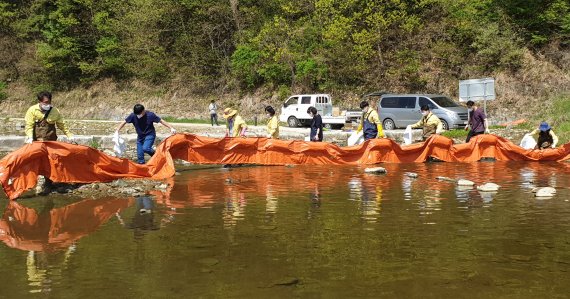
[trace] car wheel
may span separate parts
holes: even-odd
[[[396,128],[395,124],[393,120],[389,118],[388,118],[383,121],[383,129],[386,130],[394,130]]]
[[[297,118],[293,116],[291,116],[289,117],[287,122],[289,127],[297,127],[299,126],[299,122]]]
[[[442,121],[442,126],[444,130],[447,130],[445,131],[449,130],[449,124],[444,119],[440,119],[441,123]]]

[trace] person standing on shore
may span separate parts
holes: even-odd
[[[424,141],[434,134],[440,134],[443,130],[443,125],[440,119],[435,115],[431,112],[428,105],[423,105],[421,108],[422,118],[416,123],[409,126],[413,129],[422,128],[423,132],[422,133],[422,140]]]
[[[217,127],[218,125],[219,127],[217,116],[217,111],[218,107],[214,100],[211,100],[211,103],[210,103],[208,108],[209,110],[211,122],[211,125],[214,126],[214,121]]]
[[[321,142],[323,139],[323,128],[322,117],[318,114],[318,110],[314,107],[313,108],[312,106],[308,108],[307,112],[312,118],[310,133],[310,141]]]
[[[225,108],[223,116],[226,120],[226,127],[227,125],[226,133],[225,137],[246,137],[245,132],[247,128],[247,125],[243,118],[237,114],[237,110],[229,108]]]
[[[52,105],[52,94],[46,91],[42,91],[37,96],[38,103],[30,107],[25,114],[25,132],[26,136],[25,143],[29,144],[35,141],[57,141],[56,127],[60,129],[67,137],[69,141],[73,141],[73,135],[69,130],[59,110]],[[49,193],[53,187],[54,182],[50,180],[48,176],[44,176],[40,176],[38,181],[42,182],[42,177],[46,178],[45,179],[43,184],[38,183],[38,194],[44,195]]]
[[[277,116],[275,115],[275,111],[273,107],[269,106],[265,107],[265,111],[269,120],[267,124],[267,129],[268,133],[267,138],[278,139],[279,139],[279,120]]]
[[[361,118],[361,122],[357,130],[357,132],[363,131],[364,140],[376,138],[383,138],[384,135],[381,123],[379,117],[378,112],[372,107],[370,107],[368,101],[362,101],[360,104],[360,108],[362,109],[363,113]]]
[[[171,134],[175,134],[176,132],[175,128],[171,125],[163,120],[153,112],[145,110],[144,106],[140,104],[136,104],[133,109],[133,113],[127,116],[124,122],[121,123],[116,130],[116,134],[128,123],[132,123],[136,129],[137,135],[137,161],[140,165],[145,163],[144,154],[147,153],[152,157],[155,152],[152,147],[156,138],[156,131],[154,127],[154,123],[160,123],[170,129]]]
[[[25,130],[26,138],[25,143],[32,143],[32,141],[57,141],[56,127],[60,129],[67,137],[71,142],[73,139],[73,135],[69,130],[59,110],[52,105],[52,93],[44,91],[37,95],[38,104],[31,106],[27,111],[25,115]]]
[[[469,125],[471,125],[471,129],[468,133],[466,140],[466,143],[468,143],[472,137],[482,134],[489,134],[490,132],[488,126],[487,118],[484,112],[480,108],[476,106],[474,102],[470,100],[466,104],[470,114],[469,122],[467,126],[466,124],[465,130],[469,130]]]

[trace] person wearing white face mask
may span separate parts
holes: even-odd
[[[421,128],[423,129],[422,136],[422,140],[424,141],[434,134],[440,134],[443,130],[443,126],[441,120],[435,115],[431,112],[428,105],[423,105],[421,108],[422,118],[416,123],[410,126],[412,129]]]
[[[25,125],[26,143],[32,143],[32,141],[56,141],[57,139],[56,127],[60,129],[66,135],[69,140],[73,140],[73,135],[69,130],[59,110],[52,106],[52,93],[44,91],[37,95],[38,104],[31,106],[27,111],[25,115]]]
[[[153,112],[145,110],[144,106],[140,104],[136,104],[133,109],[133,113],[128,116],[123,123],[120,124],[115,133],[117,136],[121,128],[125,126],[126,123],[132,123],[134,126],[137,133],[137,161],[140,165],[145,163],[144,154],[146,153],[153,157],[155,152],[152,147],[156,138],[156,133],[153,123],[160,123],[170,129],[171,134],[175,134],[176,132],[175,128],[171,125],[163,120]]]
[[[265,107],[265,111],[269,120],[267,124],[267,130],[268,134],[266,138],[279,139],[279,120],[277,116],[275,115],[275,111],[273,107],[269,106]]]

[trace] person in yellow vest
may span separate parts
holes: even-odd
[[[37,95],[38,104],[31,106],[27,111],[25,115],[25,125],[26,143],[32,143],[32,141],[57,141],[56,127],[60,129],[67,137],[71,142],[73,139],[73,135],[69,130],[59,110],[52,105],[52,93],[44,91]]]
[[[443,125],[440,119],[434,114],[430,110],[428,105],[423,105],[421,108],[422,117],[416,124],[410,125],[412,129],[421,128],[423,129],[422,136],[422,140],[424,141],[434,134],[440,134],[443,130]]]
[[[269,120],[267,124],[267,130],[268,134],[266,138],[279,139],[279,120],[277,116],[275,115],[275,111],[273,107],[269,106],[265,107],[265,111]]]
[[[226,120],[226,127],[227,125],[226,133],[226,137],[245,137],[245,132],[247,128],[247,124],[246,123],[241,116],[237,115],[237,110],[229,108],[225,108],[223,116]]]
[[[357,130],[357,132],[364,130],[363,135],[365,140],[376,138],[385,138],[381,124],[378,113],[374,108],[370,107],[368,101],[361,101],[360,105],[361,110],[362,108],[363,114],[361,118],[361,122]]]

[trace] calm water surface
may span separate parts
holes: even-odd
[[[6,198],[0,201],[5,210],[0,221],[0,273],[2,280],[0,298],[286,298],[294,297],[311,298],[397,297],[404,298],[568,298],[570,293],[570,167],[564,163],[481,163],[466,164],[442,163],[408,164],[386,164],[387,175],[364,175],[364,167],[322,166],[218,168],[184,171],[170,182],[173,187],[166,193],[157,192],[153,198],[129,198],[74,199],[51,197],[30,198],[8,205]],[[473,189],[461,189],[451,183],[435,180],[440,175],[471,180],[477,183],[494,182],[502,186],[497,193],[481,193]],[[535,199],[531,190],[534,186],[556,186],[559,194],[549,199]],[[419,173],[419,178],[408,178],[407,172]]]

